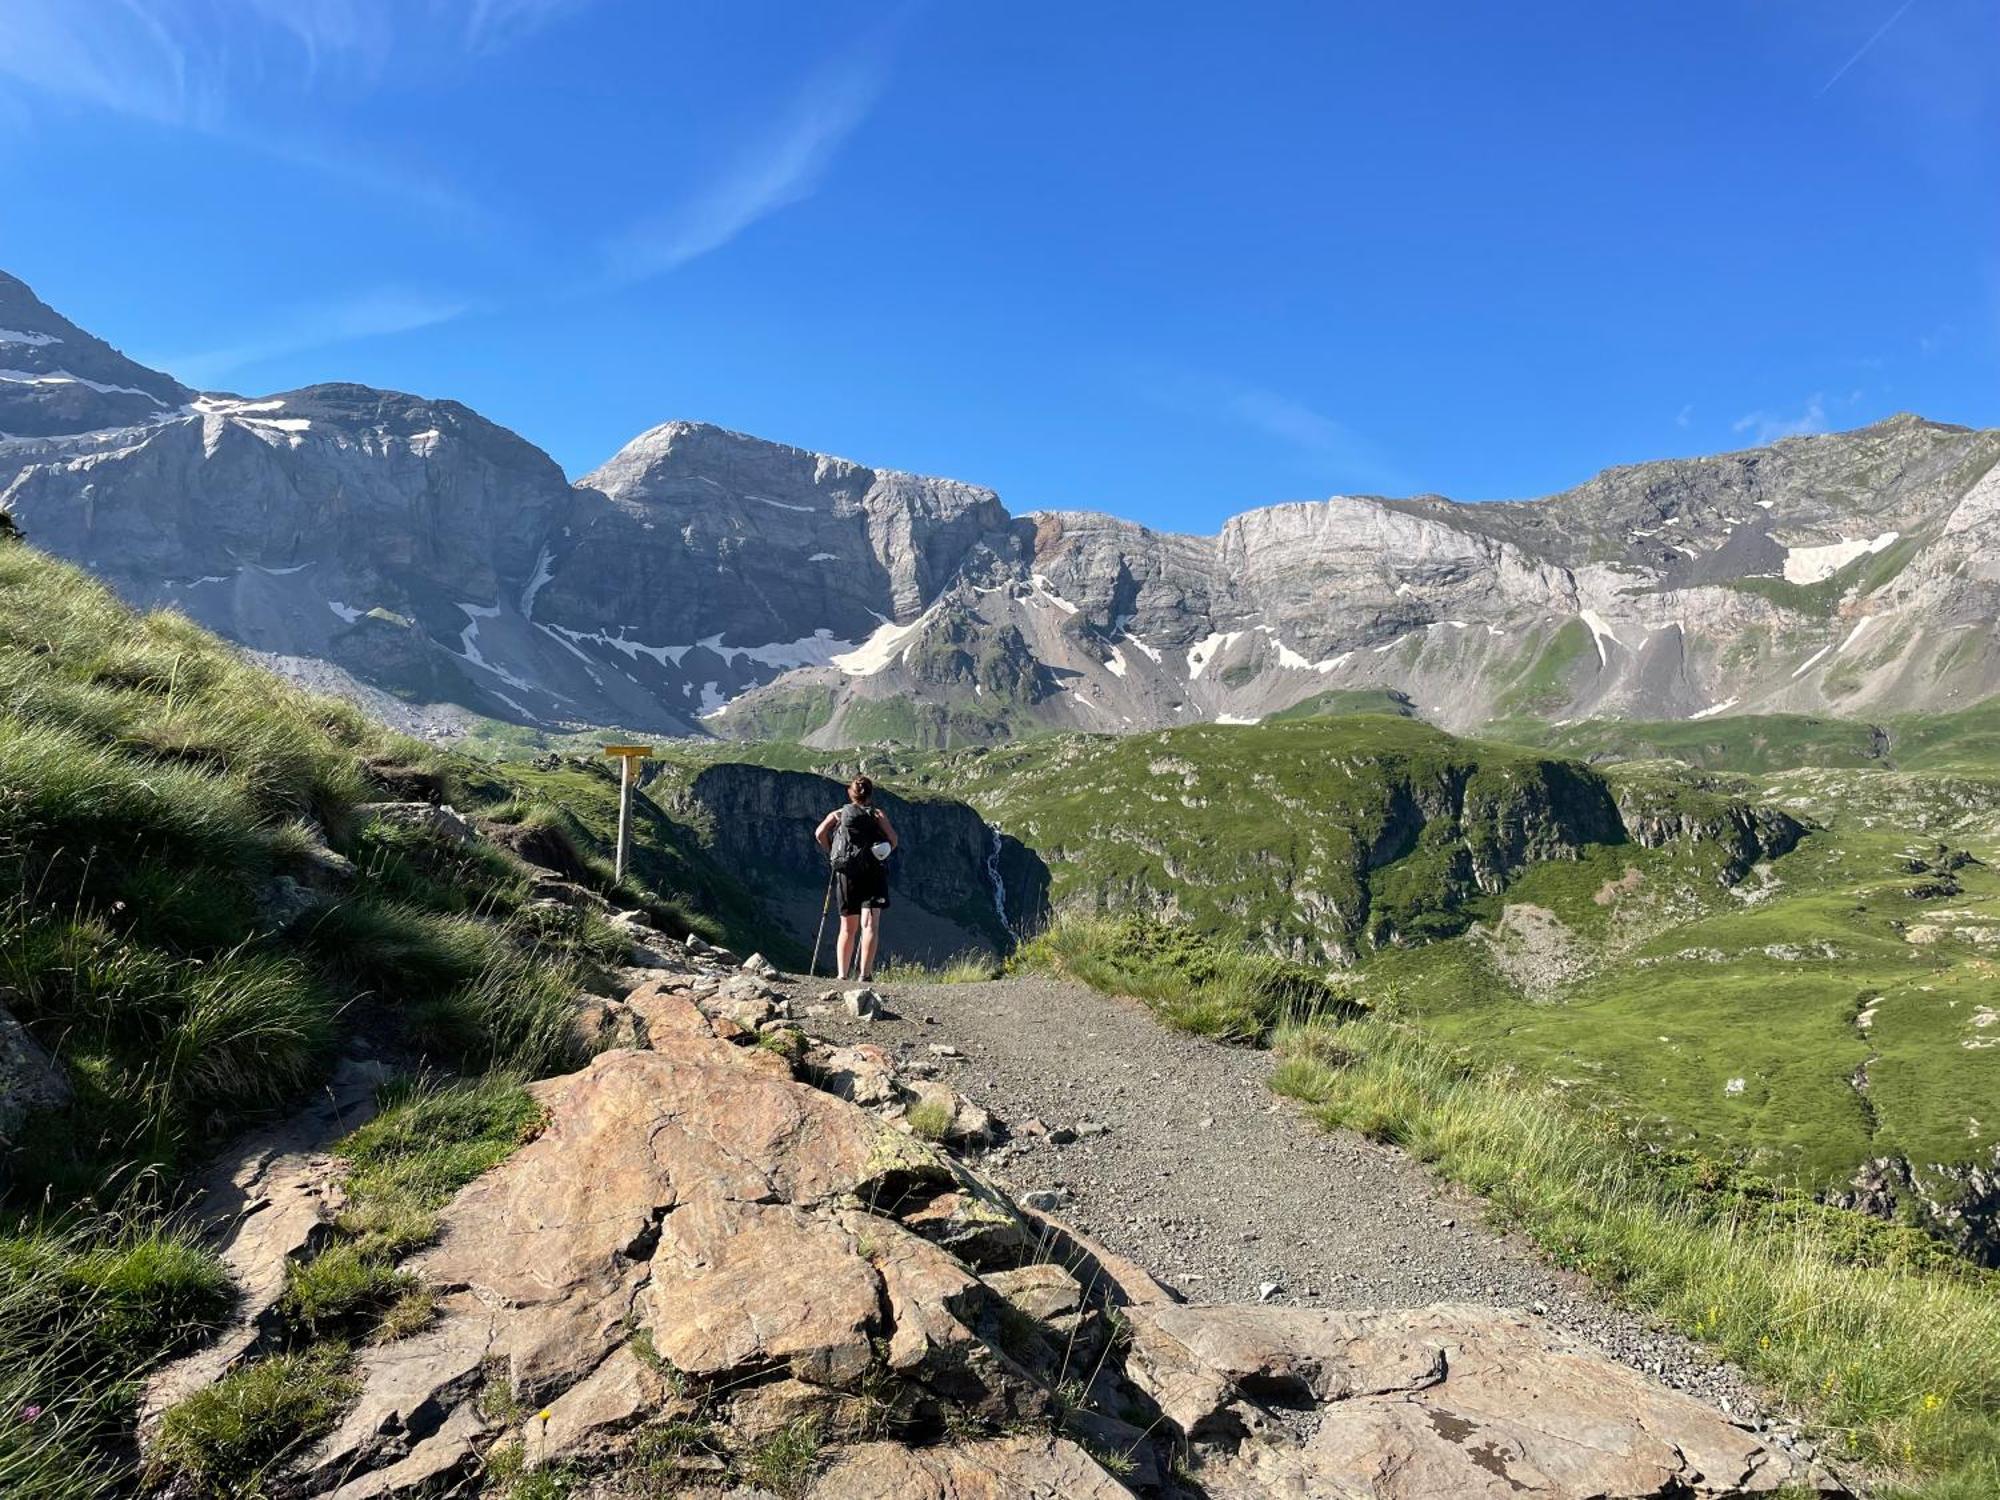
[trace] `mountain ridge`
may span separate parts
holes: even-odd
[[[2000,433],[1899,414],[1854,432],[1796,437],[1730,454],[1616,467],[1545,499],[1461,502],[1434,495],[1290,500],[1239,512],[1207,538],[1066,507],[1013,514],[991,488],[859,463],[685,419],[655,424],[575,482],[535,444],[460,403],[334,382],[252,399],[197,392],[131,362],[5,277],[0,302],[0,502],[48,549],[92,567],[135,603],[176,607],[311,685],[342,691],[409,728],[445,731],[479,717],[556,730],[615,725],[661,734],[784,735],[817,744],[990,742],[1037,730],[1122,731],[1261,718],[1326,692],[1394,692],[1444,727],[1463,731],[1510,719],[1689,719],[1742,712],[1854,713],[1959,707],[2000,690],[2000,556],[1983,523],[2000,510]]]

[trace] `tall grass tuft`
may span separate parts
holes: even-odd
[[[988,952],[969,950],[948,958],[937,964],[928,964],[907,960],[896,960],[882,966],[877,972],[878,981],[885,984],[964,984],[985,982],[1001,977],[1007,969],[1004,960]]]
[[[112,1494],[128,1484],[126,1466],[105,1441],[129,1421],[134,1375],[196,1343],[225,1313],[233,1292],[220,1266],[181,1232],[172,1228],[131,1229],[115,1222],[77,1223],[53,1229],[28,1224],[0,1237],[0,1494],[78,1500]]]
[[[1358,1008],[1338,977],[1273,955],[1230,947],[1187,929],[1144,916],[1063,914],[1045,931],[1017,950],[1008,966],[1060,972],[1103,992],[1141,998],[1176,1028],[1225,1041],[1255,1043],[1265,1040],[1280,1024],[1323,1014],[1351,1014]]]

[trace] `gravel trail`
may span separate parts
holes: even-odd
[[[1551,1268],[1524,1238],[1487,1227],[1481,1201],[1436,1179],[1408,1155],[1349,1133],[1324,1131],[1267,1088],[1272,1054],[1205,1041],[1166,1029],[1142,1006],[1053,977],[1029,976],[976,984],[882,987],[894,1017],[860,1022],[838,1007],[811,1019],[808,1029],[833,1039],[882,1044],[1002,1117],[1014,1136],[984,1161],[991,1174],[1017,1192],[1059,1191],[1065,1199],[1055,1212],[1145,1266],[1193,1301],[1277,1301],[1327,1308],[1385,1307],[1457,1301],[1531,1308],[1666,1384],[1705,1398],[1740,1420],[1760,1420],[1767,1409],[1737,1370],[1607,1302],[1584,1278]],[[1023,1129],[1032,1119],[1078,1138],[1062,1145]]]

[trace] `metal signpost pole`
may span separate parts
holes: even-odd
[[[612,745],[604,747],[604,755],[621,759],[621,768],[618,827],[614,864],[615,878],[622,882],[627,872],[631,837],[633,788],[637,785],[640,762],[653,753],[653,746]]]

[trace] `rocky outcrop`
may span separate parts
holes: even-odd
[[[337,1070],[322,1096],[289,1121],[250,1134],[230,1148],[193,1188],[192,1199],[208,1226],[207,1241],[239,1292],[228,1322],[206,1347],[155,1374],[147,1383],[140,1412],[141,1434],[148,1433],[167,1408],[208,1385],[249,1357],[275,1329],[275,1317],[292,1266],[325,1248],[345,1200],[343,1164],[328,1152],[334,1143],[375,1116],[377,1090],[390,1077],[389,1070],[377,1063],[350,1059]]]
[[[436,1297],[437,1319],[413,1335],[363,1345],[351,1358],[353,1397],[333,1430],[271,1477],[279,1491],[358,1500],[438,1492],[500,1466],[553,1469],[578,1493],[622,1494],[626,1478],[686,1486],[780,1471],[783,1492],[826,1500],[1103,1500],[1132,1494],[1217,1500],[1264,1495],[1642,1497],[1752,1495],[1792,1484],[1838,1487],[1748,1431],[1519,1313],[1463,1306],[1342,1315],[1273,1306],[1188,1306],[1142,1270],[1048,1217],[1020,1208],[981,1173],[918,1136],[912,1122],[940,1084],[904,1074],[886,1050],[803,1039],[788,1014],[809,1006],[780,974],[747,971],[663,936],[621,1004],[635,1021],[631,1043],[533,1088],[547,1115],[535,1138],[456,1196],[433,1247],[406,1263]],[[329,1124],[316,1118],[252,1150],[215,1185],[228,1262],[246,1289],[243,1327],[155,1380],[154,1410],[256,1353],[255,1316],[294,1259],[316,1253],[338,1190],[337,1164],[309,1150]],[[977,1109],[945,1090],[953,1111]]]
[[[1809,831],[1808,825],[1781,808],[1735,795],[1722,785],[1695,778],[1631,778],[1621,783],[1620,817],[1632,841],[1651,849],[1673,844],[1703,845],[1717,856],[1717,882],[1734,886],[1757,865],[1790,852]]]
[[[1827,1194],[1827,1202],[1887,1220],[1909,1220],[1975,1264],[2000,1269],[2000,1149],[1995,1150],[1989,1162],[1929,1163],[1920,1170],[1900,1156],[1874,1158],[1860,1165],[1846,1188]]]

